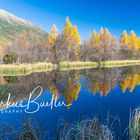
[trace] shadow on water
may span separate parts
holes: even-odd
[[[63,98],[67,104],[72,104],[75,100],[77,103],[80,93],[81,89],[87,90],[90,93],[94,95],[98,94],[101,96],[108,96],[112,89],[115,90],[118,84],[123,94],[127,92],[125,91],[133,92],[136,86],[140,85],[140,67],[136,66],[134,67],[110,68],[99,69],[77,70],[62,72],[56,71],[45,73],[36,73],[29,75],[25,76],[9,77],[11,76],[0,77],[0,101],[6,101],[9,93],[11,93],[12,101],[17,102],[23,100],[27,100],[31,91],[38,86],[42,86],[44,90],[43,94],[47,93],[47,94],[51,93],[56,99]],[[110,123],[110,119],[106,118],[103,120],[107,120],[105,124],[104,121],[100,121],[100,118],[99,118],[93,114],[94,118],[84,119],[76,123],[72,123],[65,121],[58,122],[58,126],[55,133],[56,137],[55,139],[68,140],[106,140],[121,139],[122,131],[119,137],[117,132],[113,128],[114,120]],[[0,138],[3,140],[5,136],[11,137],[14,133],[15,138],[17,140],[27,139],[34,140],[43,140],[42,135],[45,136],[44,132],[48,131],[50,130],[44,130],[36,128],[36,125],[34,125],[33,121],[25,122],[27,123],[22,123],[21,127],[18,131],[15,136],[15,131],[13,127],[6,125],[1,125]],[[130,125],[130,132],[134,134],[134,130],[138,131],[135,135],[139,134],[139,127],[140,121],[138,113],[133,114],[134,117],[130,116],[130,121],[128,125]],[[122,126],[120,124],[119,117],[114,117],[118,122],[118,126]],[[126,134],[128,139],[129,134]],[[5,108],[0,107],[1,110]],[[36,95],[34,93],[34,98]],[[50,139],[49,138],[44,139]]]

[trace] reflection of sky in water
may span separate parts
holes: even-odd
[[[86,89],[85,90],[82,86],[77,100],[73,102],[73,103],[69,110],[65,107],[55,108],[51,111],[50,108],[41,108],[37,113],[33,114],[25,114],[27,113],[18,114],[12,113],[14,114],[9,114],[3,113],[5,114],[0,114],[0,118],[8,123],[9,123],[17,127],[19,127],[19,126],[23,119],[23,117],[32,118],[39,124],[43,124],[45,128],[46,129],[52,133],[55,129],[57,125],[58,120],[61,118],[69,122],[78,121],[82,119],[82,118],[86,116],[93,117],[95,114],[99,117],[101,121],[105,119],[109,110],[110,114],[114,116],[119,115],[120,117],[122,130],[124,130],[127,126],[128,128],[129,114],[130,108],[133,109],[137,107],[138,106],[140,102],[139,103],[140,93],[139,95],[140,87],[136,86],[135,90],[131,94],[127,89],[125,94],[123,94],[119,84],[118,84],[116,88],[111,90],[107,97],[101,97],[99,94],[93,95]],[[41,96],[39,100],[39,101],[46,100],[48,101],[50,99],[51,95],[47,92]],[[79,81],[83,84],[85,82],[84,79],[83,79]],[[63,98],[59,99],[62,100],[62,99]]]
[[[70,108],[62,107],[54,108],[51,111],[50,107],[42,108],[36,113],[30,114],[25,113],[22,107],[23,113],[0,113],[0,119],[2,119],[1,123],[4,121],[13,126],[19,131],[21,130],[19,128],[23,122],[24,118],[31,119],[32,117],[36,124],[34,127],[42,125],[50,134],[52,136],[54,136],[59,120],[62,119],[66,122],[72,123],[76,121],[79,121],[86,117],[92,118],[96,115],[99,119],[102,124],[107,118],[108,111],[110,116],[110,117],[119,115],[121,124],[121,130],[122,134],[129,124],[130,109],[134,109],[140,105],[139,101],[140,95],[139,96],[140,86],[140,77],[139,68],[131,68],[102,69],[98,70],[98,69],[93,70],[79,71],[58,72],[44,73],[39,73],[23,77],[0,77],[1,83],[0,93],[3,89],[7,93],[11,92],[15,99],[15,101],[19,101],[28,98],[30,92],[36,87],[40,85],[44,88],[44,92],[40,98],[38,99],[38,103],[44,101],[50,101],[52,94],[59,98],[59,101],[64,101],[71,103],[72,101],[72,105]],[[118,123],[117,121],[113,126],[117,136],[117,138],[119,134]],[[5,100],[8,94],[3,94],[0,99]],[[15,109],[11,108],[7,110]],[[11,137],[8,138],[12,140]],[[34,107],[31,108],[34,109]]]

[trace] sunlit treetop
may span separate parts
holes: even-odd
[[[96,33],[95,29],[94,32],[92,34],[92,36],[91,36],[94,41],[97,42],[100,40],[100,35],[97,33]]]
[[[69,48],[73,48],[71,47],[75,48],[76,52],[79,53],[79,49],[81,41],[79,33],[77,27],[72,25],[68,17],[67,16],[65,26],[63,32],[63,37],[64,37],[66,42],[67,42]]]
[[[66,17],[65,26],[72,26],[71,22],[70,21],[68,16]]]
[[[105,29],[101,28],[100,33],[100,39],[105,42],[109,42],[111,39],[111,34],[106,27]]]
[[[52,44],[56,41],[58,34],[58,30],[56,26],[54,24],[53,26],[48,37],[48,42],[50,45],[54,45]]]
[[[123,32],[120,39],[120,43],[123,43],[127,45],[128,43],[129,45],[129,38],[127,32],[128,31],[123,31]]]

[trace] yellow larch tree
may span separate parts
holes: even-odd
[[[133,48],[131,49],[136,49],[136,50],[140,49],[140,37],[139,39],[134,31],[131,31],[130,35],[128,36],[127,32],[125,31],[124,31],[121,36],[120,41],[120,43],[124,44],[128,47]]]
[[[66,19],[65,26],[63,32],[63,37],[66,43],[64,44],[67,44],[67,47],[75,50],[75,55],[79,55],[80,51],[80,45],[81,41],[79,33],[77,27],[72,25],[68,17]]]
[[[91,36],[91,39],[90,39],[93,43],[92,42],[93,46],[95,45],[96,46],[100,46],[100,35],[94,31]]]
[[[140,38],[138,36],[137,40],[138,46],[139,51],[140,49]]]
[[[127,33],[127,31],[123,31],[123,32],[120,39],[120,43],[127,45],[131,44],[129,42],[129,37]]]
[[[47,39],[47,43],[51,46],[53,46],[53,45],[55,42],[57,38],[58,34],[58,30],[56,26],[54,24]]]
[[[94,31],[92,34],[91,38],[96,42],[99,42],[100,40],[100,35]]]
[[[103,29],[104,28],[101,28],[100,33],[100,38],[102,42],[107,43],[111,41],[111,35],[107,28]]]
[[[131,31],[129,38],[130,46],[130,47],[134,49],[138,49],[139,48],[138,45],[138,40],[137,36],[134,31]]]

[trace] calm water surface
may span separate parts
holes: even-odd
[[[57,135],[60,135],[59,129],[61,125],[62,120],[67,124],[75,124],[76,122],[80,122],[85,119],[92,119],[96,116],[99,120],[100,124],[108,126],[108,129],[114,134],[114,139],[119,140],[129,140],[129,135],[130,133],[128,128],[130,121],[130,112],[139,107],[140,103],[140,67],[125,67],[121,68],[96,69],[60,72],[55,71],[47,73],[37,73],[26,76],[8,77],[0,77],[0,100],[6,102],[9,93],[11,93],[11,102],[19,102],[23,100],[25,104],[28,99],[30,93],[38,86],[43,86],[43,92],[36,102],[40,103],[46,101],[51,101],[52,94],[57,100],[61,102],[65,101],[66,104],[73,104],[69,107],[54,107],[51,111],[50,107],[45,107],[41,108],[35,113],[30,114],[25,112],[25,108],[16,108],[12,107],[7,109],[1,106],[0,120],[1,118],[0,125],[1,125],[0,132],[0,137],[2,140],[6,139],[11,140],[26,139],[26,137],[30,137],[30,139],[39,139],[34,137],[38,136],[43,135],[40,139],[45,140],[49,139],[50,140],[56,139]],[[31,132],[33,131],[34,135],[29,133],[25,133],[31,128]],[[34,94],[34,99],[39,94],[38,90]],[[36,106],[32,104],[30,110],[34,110]],[[12,111],[16,111],[16,113]]]

